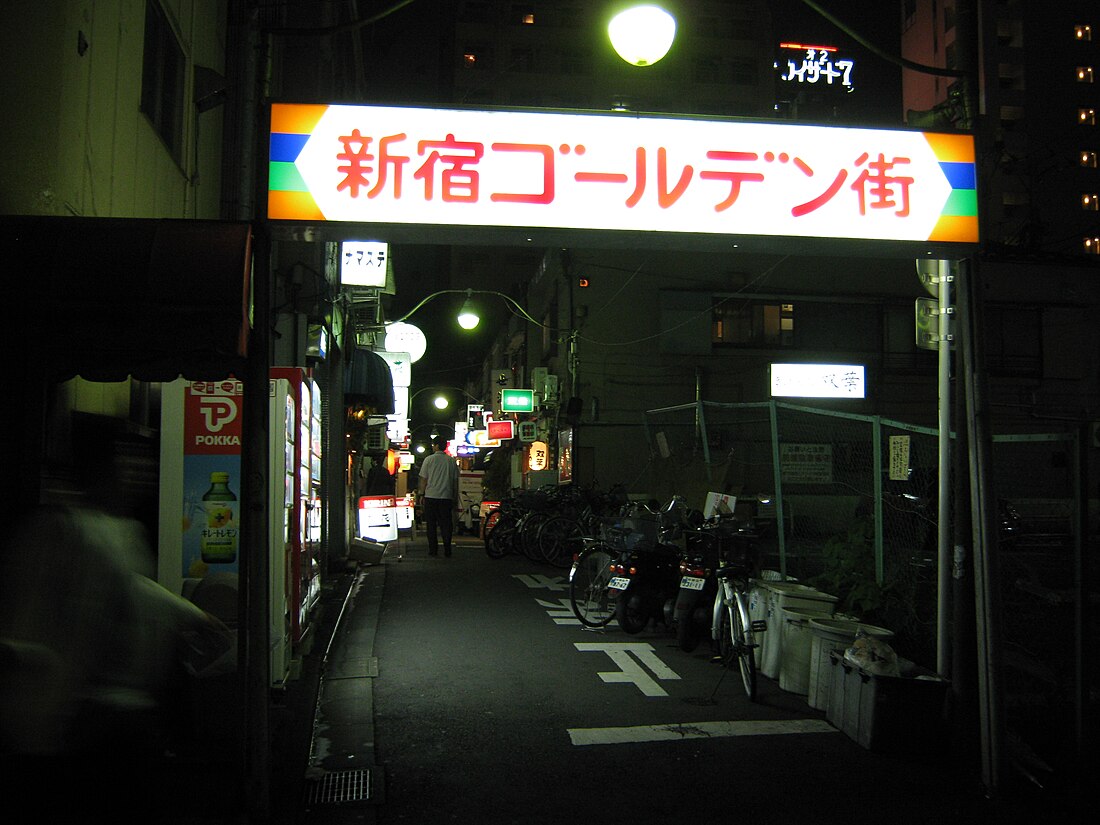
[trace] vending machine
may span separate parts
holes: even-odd
[[[271,436],[271,447],[269,453],[269,471],[271,500],[269,508],[270,576],[270,619],[271,681],[273,686],[284,684],[288,677],[293,656],[293,619],[289,608],[292,589],[290,574],[292,567],[292,539],[298,484],[296,441],[298,436],[298,414],[296,398],[287,379],[272,377],[269,382],[269,425]]]
[[[278,367],[271,370],[272,379],[287,381],[287,393],[295,401],[294,420],[287,428],[294,431],[294,452],[295,484],[289,520],[290,537],[287,575],[288,587],[287,594],[291,628],[291,642],[298,644],[308,632],[313,611],[320,598],[321,587],[320,566],[321,515],[320,496],[321,447],[319,389],[303,367]],[[273,449],[279,446],[280,434],[273,432]]]

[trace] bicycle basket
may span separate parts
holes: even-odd
[[[725,565],[739,567],[753,573],[759,568],[762,558],[756,535],[742,530],[738,530],[735,525],[722,525],[717,528],[719,543],[719,556]]]
[[[657,543],[659,523],[657,516],[655,515],[605,517],[601,519],[600,536],[603,541],[616,550],[632,550],[641,547],[651,547]]]

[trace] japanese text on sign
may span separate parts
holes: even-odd
[[[487,112],[343,106],[298,107],[275,103],[272,112],[269,218],[428,224],[530,226],[913,240],[977,240],[971,136],[781,124],[525,112]],[[834,71],[815,61],[817,75]]]
[[[800,63],[796,63],[793,59],[788,59],[786,73],[780,76],[783,81],[812,84],[823,83],[827,85],[837,85],[849,88],[853,86],[851,75],[855,63],[851,60],[832,60],[829,49],[809,47],[805,49],[805,54]]]

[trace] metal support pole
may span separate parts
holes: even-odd
[[[991,797],[999,792],[1004,754],[1003,745],[1003,723],[999,659],[999,606],[996,517],[990,472],[991,450],[981,337],[981,292],[976,259],[968,259],[960,264],[958,292],[960,346],[963,352],[963,375],[966,403],[966,422],[969,456],[970,502],[974,560],[976,617],[977,699],[981,737],[981,781]]]
[[[773,472],[777,536],[781,578],[785,581],[787,577],[786,548],[781,473],[777,411],[776,401],[772,401],[769,405],[772,450]]]
[[[883,501],[883,465],[882,432],[881,417],[875,416],[872,420],[872,451],[874,502],[874,539],[873,546],[875,569],[875,582],[881,586],[884,581],[884,548],[883,536],[884,528]]]
[[[951,656],[949,641],[949,631],[952,560],[953,550],[951,517],[951,386],[950,382],[951,348],[950,301],[951,261],[939,260],[937,292],[938,304],[938,425],[938,481],[937,540],[938,562],[937,615],[937,672],[944,677],[949,676]]]

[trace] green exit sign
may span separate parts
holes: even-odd
[[[501,392],[501,412],[529,413],[534,411],[534,392],[530,389],[503,389]]]

